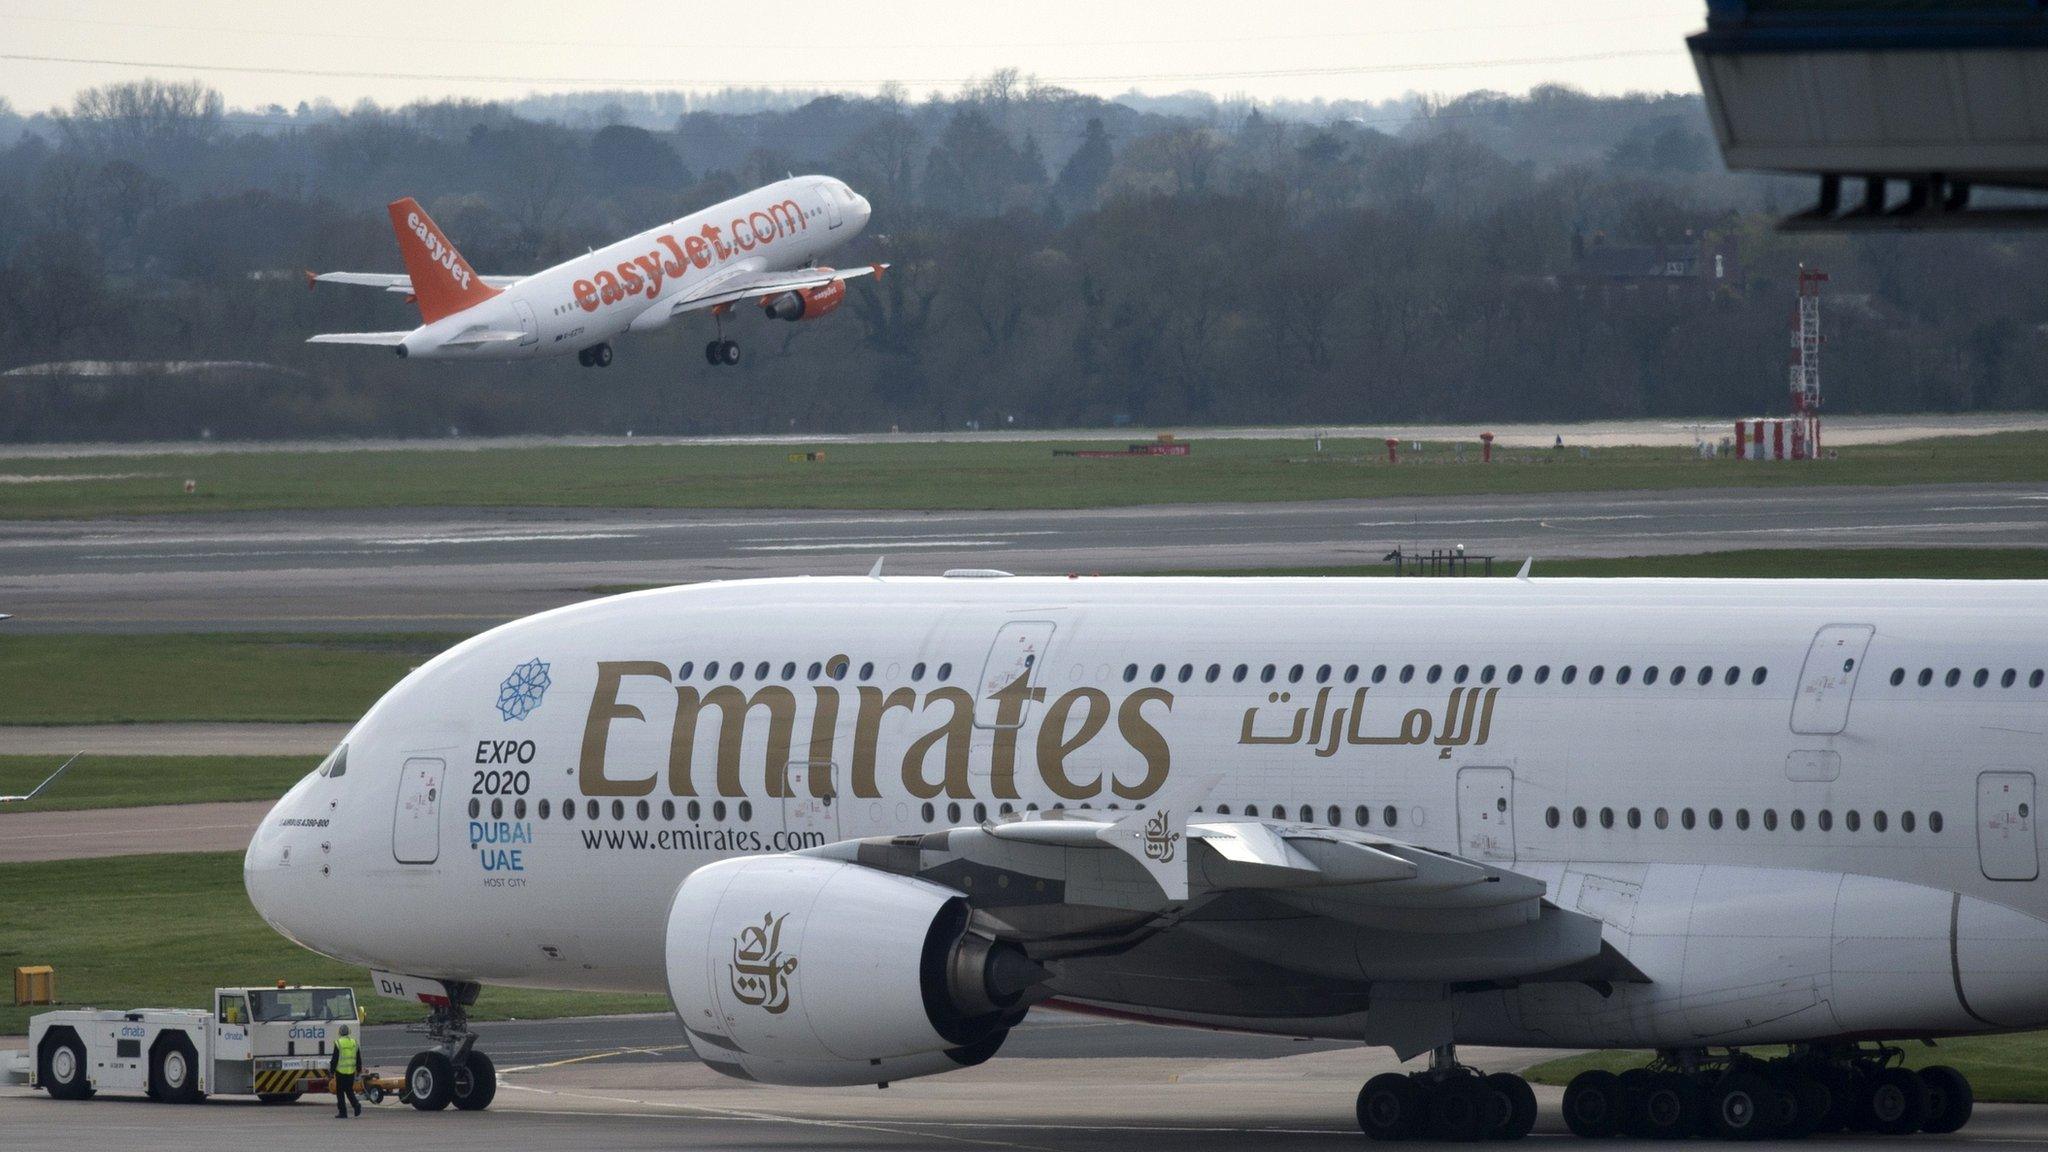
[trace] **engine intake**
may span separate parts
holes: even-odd
[[[971,909],[959,893],[934,884],[835,861],[795,856],[762,856],[721,861],[693,872],[676,891],[666,931],[669,994],[700,1058],[719,1071],[742,1078],[791,1085],[855,1085],[912,1077],[978,1064],[994,1054],[1048,973],[1014,945],[970,931]]]

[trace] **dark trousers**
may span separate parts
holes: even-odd
[[[338,1118],[347,1116],[351,1107],[356,1115],[360,1115],[361,1107],[355,1091],[354,1074],[344,1076],[336,1074],[333,1078]]]

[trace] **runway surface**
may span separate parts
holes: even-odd
[[[203,455],[261,452],[443,451],[547,447],[591,447],[941,443],[1128,441],[1168,430],[1188,439],[1308,440],[1320,436],[1339,439],[1476,440],[1483,431],[1493,432],[1500,447],[1550,447],[1559,436],[1570,446],[1605,447],[1636,446],[1691,447],[1703,436],[1712,440],[1732,433],[1731,421],[1717,416],[1691,419],[1632,420],[1518,424],[1304,425],[1233,427],[1139,426],[1073,429],[999,429],[928,432],[792,433],[768,435],[579,435],[340,440],[96,442],[0,445],[0,461],[150,455]],[[2048,430],[2048,414],[2016,412],[1943,415],[1829,416],[1824,442],[1841,446],[1894,443],[1928,438]]]
[[[1080,511],[902,513],[423,509],[0,523],[0,610],[16,613],[9,630],[396,629],[470,631],[619,586],[749,577],[864,573],[879,556],[894,574],[934,574],[953,567],[988,567],[1033,574],[1376,564],[1392,547],[1465,545],[1509,564],[1563,557],[1683,553],[1753,547],[1842,546],[2048,546],[2048,485],[2000,484],[1783,490],[1721,490],[1176,506]]]
[[[339,723],[245,723],[152,723],[92,725],[0,726],[0,755],[40,755],[65,756],[86,750],[96,755],[282,756],[297,755],[323,756],[344,738],[351,725]]]
[[[182,852],[243,852],[273,801],[247,801],[37,812],[0,812],[0,863]]]
[[[893,1084],[887,1089],[780,1089],[725,1080],[677,1050],[677,1030],[668,1016],[480,1026],[480,1043],[502,1069],[498,1100],[489,1112],[421,1114],[394,1101],[367,1107],[361,1120],[336,1121],[326,1096],[279,1108],[231,1100],[179,1108],[105,1096],[86,1103],[54,1102],[20,1088],[0,1088],[0,1127],[13,1147],[56,1150],[139,1149],[164,1152],[226,1148],[358,1149],[385,1145],[427,1150],[756,1148],[765,1149],[1016,1149],[1117,1152],[1358,1148],[1365,1146],[1350,1115],[1357,1086],[1395,1063],[1386,1052],[1103,1021],[1041,1010],[1018,1029],[997,1059],[971,1070]],[[2040,1145],[2048,1140],[2048,1108],[1981,1104],[1970,1126],[1953,1137],[1827,1138],[1821,1147],[1858,1150]],[[365,1043],[368,1066],[395,1070],[414,1048],[396,1029],[372,1028]],[[1556,1089],[1537,1088],[1542,1112],[1534,1143],[1562,1148],[1582,1146],[1562,1131]],[[1548,1054],[1504,1049],[1463,1048],[1460,1056],[1486,1069],[1519,1068]],[[1623,1139],[1592,1146],[1608,1150],[1648,1147]]]

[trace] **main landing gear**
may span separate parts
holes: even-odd
[[[478,1036],[468,1028],[467,1007],[474,1004],[480,988],[476,983],[448,983],[451,999],[447,1005],[436,1007],[424,1023],[407,1030],[425,1034],[435,1045],[411,1058],[399,1099],[422,1111],[440,1111],[452,1105],[462,1111],[482,1111],[492,1103],[497,1089],[496,1067],[488,1055],[474,1048]]]
[[[1899,1049],[1810,1045],[1778,1059],[1764,1060],[1733,1050],[1714,1057],[1703,1050],[1665,1051],[1648,1067],[1614,1073],[1595,1069],[1580,1074],[1567,1085],[1563,1101],[1564,1121],[1575,1135],[1592,1138],[1620,1135],[1650,1140],[1712,1135],[1728,1140],[1798,1139],[1843,1130],[1888,1135],[1955,1132],[1969,1120],[1974,1100],[1968,1080],[1953,1068],[1938,1065],[1914,1071],[1903,1066]]]
[[[1375,1140],[1404,1140],[1424,1138],[1448,1141],[1518,1140],[1533,1130],[1538,1111],[1534,1092],[1522,1077],[1509,1073],[1487,1074],[1456,1062],[1454,1046],[1446,1045],[1433,1051],[1429,1068],[1413,1073],[1387,1073],[1372,1078],[1359,1092],[1356,1117],[1364,1133]]]
[[[717,339],[706,344],[705,351],[707,363],[714,366],[732,366],[740,363],[741,353],[739,344],[735,341],[728,339]]]
[[[609,366],[613,359],[613,351],[608,342],[603,342],[578,351],[579,364],[585,367],[605,368]]]

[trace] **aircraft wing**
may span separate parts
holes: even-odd
[[[671,301],[662,312],[663,320],[685,313],[781,292],[820,287],[833,281],[880,274],[888,268],[888,264],[875,264],[853,269],[807,268],[784,271],[743,271],[712,279]]]
[[[73,765],[85,752],[80,751],[69,758],[32,790],[25,795],[13,796],[0,796],[0,803],[26,802],[33,800],[47,789]]]
[[[410,331],[397,331],[393,332],[372,332],[316,334],[307,339],[308,343],[396,346],[403,343],[404,339],[410,335]]]
[[[1132,812],[1044,812],[925,835],[844,841],[802,852],[953,887],[968,899],[979,924],[1022,947],[1038,962],[1062,961],[1062,999],[1117,1001],[1116,982],[1156,964],[1158,971],[1139,976],[1192,988],[1209,982],[1204,1010],[1222,1016],[1250,1014],[1259,994],[1241,991],[1249,971],[1262,971],[1270,983],[1320,986],[1339,1001],[1388,985],[1506,986],[1532,981],[1640,981],[1642,974],[1604,939],[1600,919],[1553,904],[1543,881],[1495,865],[1356,830],[1278,820],[1174,812],[1162,807]],[[1117,956],[1114,974],[1092,995],[1087,960]]]
[[[380,288],[388,292],[411,294],[412,288],[410,276],[405,274],[346,272],[314,273],[307,270],[306,275],[309,288],[321,283],[331,283]],[[479,279],[487,286],[498,288],[510,287],[527,277],[518,275],[479,275]]]

